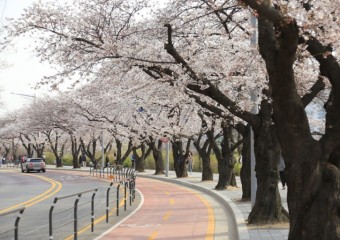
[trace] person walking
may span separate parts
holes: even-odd
[[[109,167],[110,165],[109,157],[107,156],[106,155],[105,163],[105,167]]]
[[[131,161],[132,169],[136,169],[136,157],[133,153],[131,156]]]
[[[285,165],[283,156],[281,154],[279,161],[278,167],[280,178],[280,180],[282,184],[282,189],[284,190],[286,185],[285,170]]]
[[[86,167],[86,158],[85,154],[83,154],[80,156],[81,162],[83,167]]]

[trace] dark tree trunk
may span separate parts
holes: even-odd
[[[165,174],[164,173],[164,165],[162,153],[162,141],[160,140],[158,140],[157,148],[154,140],[151,138],[150,137],[151,143],[150,141],[149,147],[152,149],[153,153],[153,157],[155,161],[155,175]]]
[[[241,134],[243,138],[242,151],[241,150],[242,158],[242,165],[240,174],[240,178],[242,185],[242,199],[250,199],[251,197],[251,176],[250,172],[251,168],[250,151],[250,146],[251,142],[250,135],[250,125],[245,126],[240,124],[236,127]]]
[[[183,148],[183,142],[180,140],[176,141],[173,141],[172,144],[173,151],[174,167],[177,178],[181,178],[186,177],[188,176],[187,171],[185,160],[185,152]]]
[[[96,140],[93,136],[92,139],[87,143],[89,144],[85,145],[84,141],[81,137],[80,140],[83,152],[87,155],[90,160],[90,164],[92,164],[93,168],[96,169],[98,168],[98,164],[95,158],[96,147],[97,143],[97,138]]]
[[[55,157],[56,163],[56,167],[63,167],[62,157],[64,153],[64,149],[67,141],[60,143],[60,137],[61,137],[58,132],[59,131],[50,131],[46,132],[43,132],[46,136],[48,140],[50,147]],[[59,146],[61,145],[61,147]],[[60,150],[59,148],[60,147]]]
[[[204,143],[202,147],[200,147],[201,138],[204,135],[200,134],[197,140],[198,141],[194,141],[194,145],[198,152],[202,160],[202,181],[208,181],[213,180],[213,173],[210,162],[210,158],[212,147],[211,141],[208,134],[207,133],[207,138]],[[207,123],[204,117],[203,113],[198,114],[202,121],[202,129],[204,129],[207,125]],[[209,130],[208,132],[209,134],[209,131],[213,131],[214,130]]]
[[[115,139],[117,152],[116,150],[116,159],[114,160],[117,165],[123,165],[124,160],[125,161],[132,151],[132,141],[130,140],[128,144],[128,148],[126,150],[124,154],[123,153],[123,145],[121,141],[117,138],[114,137]]]
[[[213,179],[213,173],[210,162],[211,146],[209,138],[206,139],[202,147],[201,148],[200,144],[202,136],[203,135],[199,135],[198,139],[195,141],[193,141],[193,144],[195,147],[202,160],[202,181],[212,181]]]
[[[31,142],[31,141],[28,135],[20,133],[20,139],[24,148],[25,148],[27,153],[27,157],[29,158],[33,157],[33,148]],[[25,140],[29,141],[28,142],[27,144]]]
[[[139,147],[141,151],[141,155],[138,155],[137,150],[139,148],[133,147],[133,153],[135,156],[135,170],[137,170],[139,172],[144,172],[145,170],[145,160],[151,152],[152,151],[151,148],[146,149],[146,145],[145,143],[141,143],[141,145]]]
[[[6,146],[6,144],[2,143],[3,146],[5,150],[5,152],[4,156],[6,160],[8,159],[10,151],[10,147]],[[1,162],[1,158],[0,160]]]
[[[296,58],[296,53],[298,42],[298,28],[296,22],[292,19],[281,15],[269,5],[262,5],[261,8],[266,8],[259,17],[259,42],[260,52],[266,63],[267,70],[272,88],[274,118],[285,159],[288,191],[288,203],[290,215],[290,225],[289,240],[308,240],[312,239],[325,240],[340,240],[340,222],[339,215],[340,203],[339,199],[340,193],[340,186],[339,181],[340,177],[338,152],[340,137],[339,111],[340,107],[340,67],[327,48],[317,50],[317,46],[313,46],[313,38],[307,41],[308,47],[307,49],[320,64],[320,71],[322,75],[327,76],[332,85],[332,92],[330,96],[330,109],[327,109],[325,134],[320,141],[314,140],[311,135],[308,121],[302,100],[297,93],[295,82],[293,65]],[[271,14],[266,14],[268,9],[271,10]]]
[[[217,185],[215,187],[216,190],[222,190],[226,188],[231,185],[231,181],[233,176],[233,170],[235,162],[233,156],[233,151],[231,146],[231,142],[232,134],[231,129],[232,127],[229,122],[224,121],[222,124],[222,133],[223,139],[221,143],[221,151],[216,142],[215,135],[214,137],[213,132],[209,132],[208,135],[210,140],[218,162],[218,167],[219,177]],[[234,177],[234,184],[236,184],[235,175]]]
[[[56,160],[56,167],[63,167],[63,164],[62,157],[64,154],[66,143],[67,141],[62,144],[62,145],[59,153]]]
[[[78,142],[76,137],[71,133],[70,132],[71,146],[71,150],[72,158],[73,168],[80,168],[79,160],[79,156],[81,148],[81,146]]]
[[[213,173],[210,162],[210,154],[208,157],[206,154],[202,154],[201,156],[202,162],[202,181],[213,181]]]
[[[44,143],[40,144],[38,143],[34,145],[33,146],[37,154],[37,156],[38,158],[42,158],[45,147],[45,144]]]
[[[281,151],[280,146],[275,127],[273,125],[271,114],[271,105],[267,102],[264,99],[261,104],[261,108],[259,115],[262,119],[261,124],[258,128],[254,128],[254,148],[256,160],[256,164],[255,168],[257,181],[256,199],[255,204],[248,218],[248,222],[251,224],[278,223],[288,221],[288,217],[283,209],[278,189],[278,164]]]
[[[165,44],[165,49],[176,61],[179,64],[184,68],[187,74],[191,77],[193,81],[198,82],[203,81],[206,87],[202,88],[198,83],[187,84],[186,87],[195,92],[209,97],[220,104],[234,114],[250,124],[259,130],[259,128],[263,119],[259,116],[246,111],[242,111],[237,105],[237,104],[230,99],[224,93],[218,89],[218,86],[204,78],[200,78],[197,73],[193,71],[193,70],[180,54],[176,50],[171,41],[171,34],[172,32],[171,25],[167,25],[168,31],[168,44]],[[263,173],[263,175],[271,176],[270,181],[263,181],[258,183],[261,194],[257,194],[257,200],[263,202],[267,202],[268,195],[271,202],[270,206],[274,209],[269,209],[268,206],[263,206],[259,205],[255,210],[261,212],[262,219],[254,217],[249,219],[254,223],[257,222],[265,223],[269,223],[281,221],[284,217],[279,196],[276,192],[278,192],[277,185],[274,186],[275,190],[272,189],[275,178],[272,176],[276,175],[276,181],[278,183],[277,170],[273,172],[270,168],[271,174]],[[257,152],[258,156],[256,156],[257,162],[264,162],[269,160],[273,161],[278,160],[269,154],[265,154],[266,159],[258,159],[261,155],[261,150],[258,149],[254,151]],[[268,140],[275,140],[275,138],[271,138],[270,134],[264,133]],[[270,149],[274,143],[269,142],[265,142]],[[216,109],[215,106],[213,112],[224,112],[220,109]],[[246,3],[251,2],[255,4],[252,0],[246,1]],[[268,171],[265,167],[263,170]],[[267,196],[266,190],[269,191]],[[286,65],[282,61],[281,64]],[[264,6],[264,3],[259,6]],[[219,115],[223,117],[223,114]],[[258,135],[258,141],[260,136]],[[259,178],[262,180],[262,176]],[[269,184],[266,187],[265,184]]]

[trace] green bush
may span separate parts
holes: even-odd
[[[152,156],[148,156],[145,160],[145,169],[154,169],[156,168],[154,158]]]
[[[63,165],[68,166],[73,166],[73,159],[71,154],[67,154],[65,155],[64,155],[62,159],[63,163]]]
[[[235,162],[234,168],[234,172],[236,176],[240,176],[240,173],[242,165],[241,163],[237,162],[236,164]]]
[[[123,167],[126,167],[131,168],[132,166],[132,162],[130,158],[127,158],[123,163]]]
[[[55,164],[55,154],[54,156],[53,152],[46,152],[44,153],[46,158],[46,160],[45,158],[46,164],[53,165]]]

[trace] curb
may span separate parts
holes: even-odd
[[[139,173],[138,176],[148,178],[155,179],[167,182],[169,182],[188,187],[205,193],[215,198],[218,202],[224,206],[228,212],[233,218],[234,225],[238,227],[237,228],[238,240],[251,240],[250,235],[245,221],[243,216],[241,212],[234,202],[229,198],[217,191],[213,191],[210,189],[206,187],[191,183],[174,179],[171,179],[159,177],[148,175],[141,173]]]
[[[232,218],[233,223],[237,228],[238,240],[251,240],[251,239],[246,223],[242,214],[240,210],[234,202],[228,197],[222,194],[221,191],[216,191],[218,190],[212,191],[209,187],[200,186],[196,184],[175,179],[158,177],[155,175],[150,175],[146,173],[138,173],[138,177],[141,177],[159,180],[166,182],[169,182],[180,185],[200,191],[211,196],[217,200],[221,205],[225,206],[225,208]],[[68,170],[73,171],[90,172],[86,169],[80,169],[66,168],[62,167],[60,168],[50,168],[48,169],[61,170]]]

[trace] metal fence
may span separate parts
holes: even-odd
[[[25,209],[25,207],[20,207],[22,208],[17,208],[13,210],[8,211],[0,214],[0,218],[6,217],[10,217],[13,218],[14,223],[12,226],[10,225],[6,227],[7,226],[2,226],[2,232],[0,232],[0,238],[8,239],[11,238],[10,235],[11,237],[14,231],[14,240],[18,240],[19,222],[22,216]],[[14,214],[17,214],[16,217],[13,217]],[[14,228],[13,226],[14,224]]]
[[[105,217],[106,223],[109,223],[109,216],[119,216],[120,208],[124,207],[124,211],[127,211],[127,206],[132,204],[135,199],[135,192],[137,172],[129,168],[109,167],[100,173],[92,169],[89,174],[94,175],[98,174],[101,178],[106,178],[110,180],[109,186],[102,189],[94,188],[84,191],[62,196],[55,197],[49,210],[48,219],[48,223],[40,228],[48,228],[48,239],[78,239],[79,229],[85,229],[88,225],[93,233],[95,230],[95,218],[101,215]],[[18,212],[20,213],[15,220],[14,227],[8,229],[4,231],[1,226],[0,239],[13,239],[13,230],[15,240],[19,240],[19,222],[25,207],[0,214],[0,218]],[[99,192],[104,195],[105,204],[95,199]],[[28,235],[24,234],[20,236],[21,239],[27,239]],[[37,231],[46,232],[41,229],[36,229]]]

